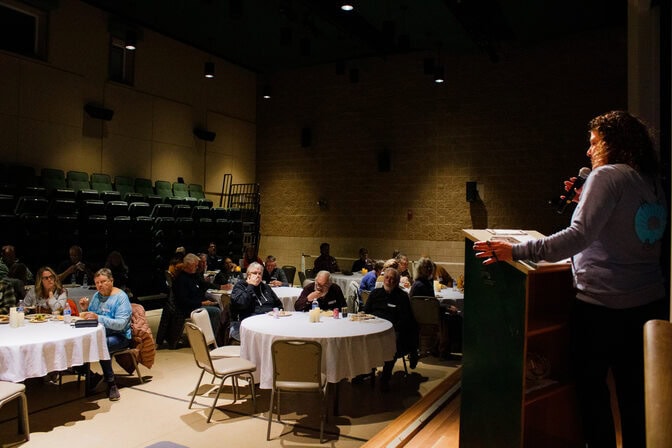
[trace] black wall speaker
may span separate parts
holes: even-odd
[[[211,142],[215,140],[216,134],[215,132],[209,131],[205,129],[199,128],[194,128],[193,132],[196,137],[202,140]]]
[[[477,187],[477,182],[475,181],[469,181],[467,182],[466,183],[466,201],[469,202],[475,202],[479,199]]]
[[[110,121],[114,115],[114,111],[103,107],[92,104],[86,104],[84,107],[85,112],[91,117],[96,119],[100,119],[106,121]]]
[[[301,146],[305,148],[311,146],[312,144],[312,132],[311,128],[308,127],[304,127],[301,131]]]

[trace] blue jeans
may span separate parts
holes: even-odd
[[[130,340],[126,338],[120,334],[113,334],[108,336],[107,337],[107,341],[108,349],[111,355],[115,352],[123,349],[129,346]],[[114,375],[112,365],[112,359],[107,360],[99,360],[103,373],[105,382],[110,383],[114,383]]]

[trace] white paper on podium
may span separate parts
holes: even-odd
[[[485,230],[494,235],[488,239],[491,241],[504,241],[513,244],[515,244],[534,239],[534,237],[523,230],[513,229],[487,229]]]
[[[528,233],[524,231],[517,229],[485,229],[489,232],[495,235],[525,235]]]

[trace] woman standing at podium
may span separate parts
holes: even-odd
[[[607,376],[610,368],[614,377],[621,420],[623,448],[645,447],[644,385],[643,368],[643,324],[650,319],[669,319],[664,280],[660,264],[661,244],[667,222],[667,207],[659,177],[659,166],[648,128],[638,119],[624,111],[612,111],[589,121],[590,146],[587,152],[593,169],[582,188],[577,188],[574,201],[578,202],[569,227],[548,237],[513,245],[499,241],[479,241],[474,244],[477,257],[484,259],[484,264],[513,260],[556,261],[572,256],[572,273],[577,294],[572,316],[574,365],[584,434],[588,447],[616,447],[615,426],[611,410]],[[572,191],[574,178],[565,183],[566,191]]]

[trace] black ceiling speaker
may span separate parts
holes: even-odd
[[[92,118],[98,119],[106,121],[110,121],[114,115],[114,111],[94,104],[86,104],[84,107],[85,112]]]
[[[200,128],[196,127],[198,128],[194,128],[193,132],[195,136],[202,140],[211,142],[215,140],[216,134],[215,132],[209,131],[205,129]]]

